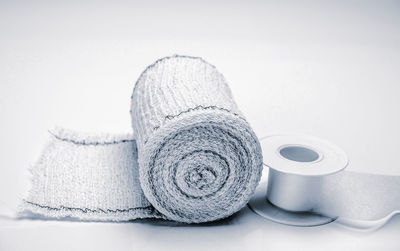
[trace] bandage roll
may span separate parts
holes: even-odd
[[[149,67],[139,79],[132,97],[132,125],[137,139],[139,158],[140,181],[147,199],[163,214],[174,220],[188,222],[197,222],[210,221],[229,216],[244,206],[250,198],[259,180],[262,163],[261,150],[258,140],[248,124],[237,109],[224,78],[214,67],[200,59],[176,57],[162,60]]]
[[[134,87],[131,110],[133,136],[96,135],[92,137],[62,130],[53,131],[51,142],[45,149],[40,161],[34,167],[33,187],[23,206],[25,211],[50,217],[74,217],[87,220],[125,220],[154,217],[189,223],[209,222],[229,216],[245,206],[252,195],[260,179],[262,168],[262,153],[258,139],[234,102],[231,92],[223,76],[214,67],[200,58],[181,56],[175,56],[158,60],[143,72]],[[79,192],[73,196],[69,195],[68,188]]]

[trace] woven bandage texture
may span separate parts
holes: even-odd
[[[32,169],[32,187],[21,208],[21,215],[38,216],[57,218],[76,218],[82,220],[102,220],[123,221],[140,218],[160,218],[189,223],[196,223],[212,221],[227,217],[241,209],[251,197],[261,177],[262,165],[262,155],[259,141],[235,103],[230,90],[222,74],[212,65],[197,57],[175,56],[160,59],[146,69],[139,78],[133,90],[131,111],[133,134],[119,135],[78,133],[62,129],[52,130],[50,140],[39,159]]]

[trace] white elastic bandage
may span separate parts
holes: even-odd
[[[51,131],[51,138],[38,161],[32,169],[33,178],[31,191],[22,206],[23,214],[37,214],[46,217],[72,217],[84,220],[105,220],[122,221],[139,218],[161,218],[190,223],[213,221],[229,216],[239,210],[248,202],[260,179],[262,167],[262,154],[258,139],[235,104],[229,88],[222,75],[214,67],[200,58],[181,56],[175,56],[158,60],[144,71],[138,80],[133,92],[131,110],[133,135],[89,135],[58,129]]]

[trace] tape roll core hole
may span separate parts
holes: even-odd
[[[314,162],[320,159],[320,157],[319,153],[311,149],[301,146],[295,146],[291,145],[293,146],[286,146],[282,147],[279,151],[279,154],[284,158],[292,161],[301,162]]]

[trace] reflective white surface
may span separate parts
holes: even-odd
[[[268,196],[266,196],[267,186],[271,182],[267,181],[263,181],[257,188],[253,196],[248,203],[248,207],[257,214],[266,219],[279,223],[291,226],[306,227],[312,227],[319,226],[330,223],[336,220],[338,217],[329,217],[319,214],[305,211],[297,212],[293,212],[282,209],[278,207],[271,203]],[[270,190],[268,187],[268,193]]]
[[[264,3],[260,1],[232,2],[130,2],[21,2],[1,1],[0,6],[0,138],[0,201],[5,209],[13,210],[30,185],[27,169],[37,158],[46,139],[47,129],[57,125],[87,131],[125,132],[130,130],[129,104],[134,83],[144,68],[158,58],[177,53],[204,57],[224,74],[231,87],[237,103],[259,136],[285,131],[304,133],[327,139],[342,147],[351,161],[347,170],[372,173],[400,175],[398,152],[400,148],[400,98],[400,14],[400,5],[395,2],[298,2]],[[218,224],[195,226],[174,226],[156,223],[140,222],[121,224],[42,221],[11,221],[0,217],[0,250],[69,250],[75,248],[90,250],[162,249],[166,250],[218,248],[229,250],[248,248],[258,249],[351,250],[399,249],[400,219],[397,215],[385,227],[370,233],[360,233],[344,229],[333,224],[310,228],[300,228],[281,225],[265,220],[245,208],[238,215]]]

